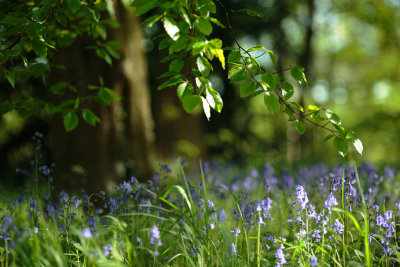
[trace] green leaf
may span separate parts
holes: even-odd
[[[120,24],[114,19],[108,18],[110,19],[104,19],[100,22],[103,24],[105,24],[109,26],[114,29],[116,29],[120,27]]]
[[[178,27],[176,22],[171,18],[170,17],[166,17],[164,20],[164,27],[167,33],[174,41],[178,40],[179,36],[179,31],[180,31]]]
[[[222,109],[223,105],[223,102],[221,97],[217,91],[212,89],[211,87],[207,87],[206,90],[206,98],[210,106],[215,110],[220,113]]]
[[[299,111],[304,112],[304,108],[298,103],[294,101],[289,103],[293,105],[299,110]]]
[[[100,18],[100,13],[98,9],[97,8],[93,8],[88,6],[89,7],[87,7],[89,11],[92,16],[93,20],[98,23]]]
[[[63,114],[63,123],[66,130],[68,132],[72,131],[77,126],[79,122],[79,118],[78,117],[74,111],[70,111],[68,112]]]
[[[235,66],[229,70],[228,75],[228,80],[229,78],[232,82],[236,82],[241,81],[247,79],[246,71],[243,66]]]
[[[348,133],[350,137],[351,142],[355,148],[357,152],[361,155],[362,155],[363,149],[363,145],[361,141],[355,134],[352,130],[351,132]]]
[[[332,110],[326,109],[328,110],[325,110],[326,115],[329,120],[334,124],[339,125],[341,125],[341,120],[339,116],[331,111]]]
[[[3,73],[12,87],[14,88],[15,86],[15,73],[13,72],[11,72],[5,69],[3,69]]]
[[[252,73],[257,74],[258,70],[259,72],[260,66],[257,60],[252,57],[245,57],[244,61],[246,66],[248,67],[246,68],[252,72]]]
[[[256,46],[255,46],[249,49],[248,52],[250,52],[258,50],[266,50],[264,46],[258,45]]]
[[[225,28],[225,26],[218,20],[212,17],[208,17],[208,20],[213,23],[217,25],[222,28]]]
[[[155,1],[147,0],[142,4],[138,6],[135,12],[135,15],[138,16],[142,15],[146,13],[152,9],[156,8],[157,7],[157,3]]]
[[[42,63],[37,63],[33,65],[30,68],[31,71],[33,76],[36,78],[40,77],[40,76],[44,75],[45,71],[46,71],[48,66],[46,64]]]
[[[1,22],[3,23],[1,24],[16,25],[21,25],[25,23],[25,19],[18,17],[16,17],[12,15],[7,15]]]
[[[52,85],[49,90],[54,94],[57,95],[61,95],[65,93],[66,92],[62,89],[64,89],[70,85],[70,83],[68,82],[59,82],[59,83]]]
[[[43,24],[42,26],[41,24],[32,22],[33,23],[29,23],[26,29],[28,36],[31,40],[32,40],[36,39],[39,33],[43,28]]]
[[[207,35],[211,34],[212,30],[212,25],[209,21],[202,19],[197,19],[195,22],[195,28],[205,35],[207,36]]]
[[[199,96],[195,95],[184,95],[184,96],[180,98],[182,105],[184,109],[187,113],[191,113],[201,102],[201,98]]]
[[[181,98],[188,95],[192,95],[193,91],[193,87],[190,83],[186,82],[184,82],[180,84],[177,89],[177,94],[179,98]]]
[[[99,117],[94,114],[90,109],[83,109],[82,112],[82,116],[85,121],[89,124],[93,126],[95,126],[95,124],[100,122],[100,121]]]
[[[300,120],[295,120],[294,123],[296,129],[300,134],[304,134],[306,129],[306,127],[304,123]]]
[[[276,62],[276,59],[274,53],[270,50],[268,50],[269,55],[273,64],[277,63]]]
[[[228,63],[235,63],[242,64],[241,61],[241,57],[242,59],[240,52],[236,51],[231,52],[228,56]]]
[[[341,156],[343,157],[347,154],[348,150],[348,146],[346,141],[344,139],[337,137],[335,137],[332,142],[334,147]]]
[[[294,89],[292,85],[286,82],[285,82],[282,87],[281,90],[282,88],[282,96],[285,101],[289,99],[293,96],[294,92]]]
[[[272,90],[274,90],[276,88],[277,84],[276,76],[274,74],[270,73],[264,73],[261,78],[261,80],[268,84],[269,88]]]
[[[288,117],[288,121],[293,121],[295,120],[293,114],[293,110],[289,107],[291,106],[285,106],[285,113],[286,113]]]
[[[212,70],[212,66],[206,58],[202,56],[199,56],[196,61],[197,65],[198,68],[202,75],[202,76],[207,77]]]
[[[67,5],[69,9],[72,13],[76,13],[80,8],[81,6],[81,4],[79,0],[68,0],[67,3]]]
[[[329,134],[331,135],[326,136],[323,141],[324,142],[328,141],[335,136],[333,134]]]
[[[205,16],[208,17],[209,15],[209,13],[215,13],[216,11],[216,7],[212,0],[198,0],[197,3],[197,8],[201,16]]]
[[[47,48],[45,42],[41,39],[37,38],[32,40],[32,47],[36,55],[40,56],[41,57],[45,58],[47,54]]]
[[[207,45],[205,42],[197,42],[193,44],[193,48],[192,48],[194,56],[195,55],[196,55],[204,51]]]
[[[276,114],[279,113],[280,109],[280,104],[278,98],[273,94],[267,91],[264,96],[264,102],[267,108],[272,114]]]
[[[110,65],[112,65],[112,60],[107,51],[103,49],[96,49],[96,55],[103,59]]]
[[[225,57],[223,51],[223,49],[211,49],[212,53],[218,58],[221,63],[222,68],[225,69]]]
[[[206,116],[207,120],[209,120],[211,115],[210,105],[209,104],[207,100],[203,97],[201,97],[202,104],[204,113]]]
[[[244,81],[240,86],[240,97],[243,98],[253,94],[257,88],[258,86],[258,84],[251,80],[246,80],[248,81]]]
[[[266,15],[260,12],[250,9],[241,9],[234,12],[245,12],[248,14],[246,15],[253,16],[259,18],[265,18],[266,16]]]
[[[184,65],[184,60],[180,59],[176,59],[172,61],[169,66],[169,70],[172,72],[180,72]]]
[[[168,80],[160,85],[157,89],[160,90],[166,87],[168,87],[176,85],[183,82],[185,80],[179,75],[172,77]]]
[[[311,111],[318,111],[321,109],[317,106],[313,105],[308,105],[308,110]]]
[[[299,66],[294,66],[296,67],[292,67],[290,71],[291,75],[294,79],[300,83],[301,82],[304,80],[306,83],[306,80],[304,72],[304,68],[303,68]]]
[[[98,93],[98,97],[99,97],[101,102],[108,105],[111,104],[112,100],[120,100],[121,98],[116,92],[108,88],[101,88]]]

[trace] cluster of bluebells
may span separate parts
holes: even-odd
[[[378,232],[382,237],[380,241],[380,246],[382,253],[382,254],[385,258],[394,254],[393,245],[394,241],[396,241],[396,234],[395,223],[392,210],[387,210],[384,214],[378,213],[376,215],[376,219],[375,224],[377,228],[374,232],[375,236]]]
[[[264,165],[262,169],[252,169],[241,178],[236,176],[231,182],[221,180],[213,168],[227,172],[226,167],[213,163],[204,163],[204,170],[206,181],[213,184],[213,187],[239,192],[238,207],[233,208],[231,217],[227,216],[226,211],[213,203],[212,197],[206,200],[202,197],[202,183],[196,188],[188,181],[190,197],[196,205],[196,214],[199,223],[208,218],[207,222],[201,225],[203,234],[213,236],[223,229],[225,222],[237,221],[237,226],[231,232],[230,249],[232,255],[240,255],[242,246],[238,245],[243,236],[256,228],[262,231],[262,245],[274,255],[276,266],[284,266],[287,261],[285,254],[285,237],[274,236],[276,229],[270,229],[269,225],[273,219],[272,209],[274,205],[275,189],[283,189],[293,192],[294,201],[290,220],[295,236],[291,242],[308,241],[312,251],[314,244],[320,247],[323,237],[333,231],[337,234],[328,236],[325,242],[336,242],[346,230],[343,221],[336,216],[333,207],[337,206],[343,192],[345,209],[351,212],[359,203],[356,187],[356,178],[353,170],[339,166],[330,171],[326,166],[321,164],[308,168],[302,168],[296,172],[282,171],[280,178],[270,164]],[[0,240],[16,240],[24,234],[15,224],[13,207],[23,206],[29,219],[29,234],[41,234],[40,216],[58,227],[59,235],[68,238],[68,231],[79,225],[81,237],[89,243],[99,237],[99,225],[107,226],[106,222],[100,221],[101,215],[112,215],[124,221],[123,213],[144,213],[167,217],[166,206],[161,205],[159,199],[163,182],[160,178],[166,178],[172,171],[168,165],[160,164],[160,171],[144,186],[134,177],[115,187],[112,195],[107,197],[103,191],[91,198],[84,191],[80,197],[61,192],[58,196],[50,195],[39,202],[30,188],[26,188],[16,201],[7,201],[8,209],[0,218]],[[372,204],[379,194],[379,185],[384,179],[391,179],[395,176],[392,169],[386,168],[382,177],[369,165],[363,165],[359,172],[374,186],[366,194],[371,213],[375,212],[374,240],[379,240],[379,248],[385,258],[394,254],[395,232],[395,215],[399,216],[400,201],[396,202],[397,214],[390,210],[379,213],[379,203]],[[168,231],[162,228],[163,223],[154,220],[153,224],[132,235],[134,246],[149,246],[158,255],[157,249],[167,242]],[[117,252],[116,243],[106,240],[100,247],[105,257],[110,257]],[[171,192],[165,199],[177,207],[184,208],[186,204],[179,195]],[[262,200],[251,200],[250,194],[259,189],[263,183],[265,196]],[[51,165],[41,165],[37,167],[42,176],[52,177]],[[194,257],[202,250],[201,244],[190,244],[188,248]],[[309,266],[318,266],[318,259],[312,252],[306,256]],[[315,205],[315,194],[308,195],[305,188],[319,190],[320,205]],[[183,216],[175,222],[183,230],[187,218]],[[36,147],[39,151],[43,136],[35,135]],[[94,203],[98,198],[105,204],[96,210]],[[214,193],[221,201],[225,201],[226,194]],[[29,174],[24,171],[18,171],[23,174]],[[84,213],[83,219],[78,217]]]

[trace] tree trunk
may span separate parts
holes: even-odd
[[[113,67],[109,66],[92,51],[85,49],[93,42],[88,38],[81,38],[71,46],[60,50],[54,60],[54,64],[64,64],[66,71],[52,72],[51,83],[68,80],[78,88],[80,97],[88,95],[88,84],[98,85],[99,76],[103,77],[105,86],[111,88],[123,97],[122,102],[114,102],[109,106],[93,103],[88,106],[101,119],[101,123],[94,127],[81,120],[77,128],[70,133],[66,133],[59,117],[53,119],[51,124],[53,156],[55,164],[55,177],[58,190],[76,190],[83,188],[89,192],[97,192],[101,190],[109,190],[116,181],[117,175],[115,167],[117,154],[125,151],[134,161],[134,172],[142,180],[148,179],[152,173],[153,122],[151,113],[149,91],[147,83],[147,69],[146,58],[141,48],[143,33],[139,19],[133,15],[132,10],[128,11],[123,6],[121,2],[116,0],[114,4],[115,16],[121,27],[117,30],[109,33],[110,39],[116,39],[122,44],[120,60],[113,62]]]

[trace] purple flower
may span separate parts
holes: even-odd
[[[120,185],[120,190],[121,188],[124,192],[130,194],[128,193],[132,192],[132,188],[131,184],[125,181]]]
[[[386,222],[382,215],[378,214],[376,218],[376,226],[383,226],[387,223]]]
[[[224,223],[222,222],[224,222],[226,218],[226,214],[224,209],[223,208],[220,212],[220,213],[219,217],[222,224]]]
[[[311,256],[309,261],[309,265],[313,267],[318,266],[318,264],[317,257],[313,255],[314,256]]]
[[[286,263],[285,254],[284,256],[283,249],[284,247],[282,243],[279,248],[276,250],[275,255],[275,256],[278,260],[275,266],[278,267],[279,267],[285,263]]]
[[[82,230],[82,235],[85,239],[89,239],[93,237],[92,233],[91,232],[90,228],[87,227]]]
[[[306,208],[308,202],[309,202],[307,194],[304,189],[301,185],[298,185],[296,188],[297,199],[295,203],[294,204],[298,203],[300,205],[300,209],[298,210],[298,214],[299,213]]]
[[[392,219],[393,213],[393,211],[391,210],[389,210],[385,212],[384,215],[385,220],[387,221],[391,219]]]
[[[137,236],[136,238],[136,242],[137,241],[139,246],[142,247],[143,245],[141,238]]]
[[[213,203],[212,200],[207,200],[207,204],[210,209],[212,210],[216,210],[216,208]]]
[[[241,233],[240,229],[237,227],[236,226],[235,230],[231,231],[231,233],[233,233],[236,238],[240,232]]]
[[[335,219],[335,221],[334,225],[331,226],[332,229],[339,235],[341,235],[342,234],[344,229],[344,225],[338,220],[340,219]]]
[[[150,230],[150,243],[152,246],[156,243],[153,241],[157,240],[158,241],[158,245],[162,245],[160,237],[160,232],[157,226],[153,226]]]
[[[103,253],[105,257],[108,257],[111,253],[111,249],[112,249],[111,245],[107,244],[103,246]]]
[[[331,212],[331,206],[338,205],[338,203],[336,199],[332,193],[333,192],[331,192],[328,197],[328,198],[325,202],[325,207],[329,212],[330,214]]]
[[[236,254],[237,252],[236,245],[232,242],[231,246],[232,254]]]

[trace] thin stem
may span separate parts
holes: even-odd
[[[364,196],[363,191],[359,177],[356,161],[352,158],[352,153],[349,153],[349,158],[354,168],[357,182],[359,191],[360,191],[362,203],[363,204],[364,224],[364,239],[365,255],[365,259],[367,267],[373,266],[371,264],[370,252],[369,239],[368,240],[369,234],[369,216],[366,203]]]
[[[261,227],[261,223],[259,219],[258,227],[257,242],[257,267],[260,267],[261,258],[260,247],[260,237]],[[258,211],[258,216],[261,217],[261,211],[262,210]]]

